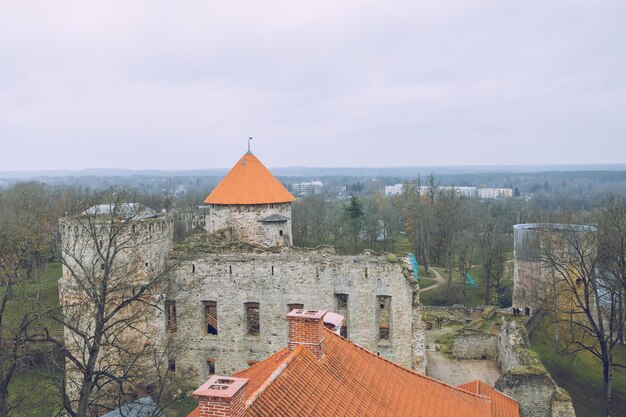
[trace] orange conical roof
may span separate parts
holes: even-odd
[[[248,152],[235,165],[205,200],[205,204],[237,205],[235,204],[258,204],[285,203],[295,201],[295,199],[291,194],[252,153]]]

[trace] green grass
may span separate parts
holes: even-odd
[[[471,287],[466,284],[463,274],[459,271],[453,269],[452,278],[453,285],[452,290],[448,290],[447,285],[448,273],[444,268],[440,267],[436,268],[446,281],[446,283],[438,288],[424,293],[419,297],[423,305],[440,305],[463,304],[469,307],[475,307],[484,305],[484,296],[485,292],[484,281],[482,277],[483,272],[481,266],[474,266],[467,271],[475,280],[477,284],[476,288]],[[502,284],[505,286],[511,283],[511,277],[505,277]]]
[[[13,377],[9,389],[10,402],[17,405],[12,412],[12,417],[41,417],[56,416],[60,409],[61,397],[57,388],[55,387],[53,379],[48,374],[36,371],[31,371],[18,374]]]
[[[62,268],[59,262],[43,265],[32,280],[25,280],[25,274],[21,274],[22,281],[18,283],[13,288],[16,297],[9,300],[7,304],[6,317],[6,323],[9,325],[16,324],[31,307],[34,303],[49,308],[59,308],[58,281],[62,274]],[[44,324],[48,326],[52,331],[60,331],[61,327],[58,323],[48,319]],[[0,285],[0,296],[3,295],[6,288]]]
[[[60,378],[59,374],[51,374],[42,370],[34,370],[17,373],[12,379],[9,390],[12,403],[17,404],[11,417],[46,417],[55,416],[62,402],[60,394],[54,383],[54,378]],[[20,294],[32,299],[37,299],[38,303],[51,308],[59,307],[58,286],[58,280],[62,275],[61,263],[50,263],[42,267],[35,278],[31,281],[23,281],[16,289]],[[186,417],[197,405],[197,401],[192,397],[185,397],[169,405],[167,411],[169,416]],[[11,300],[8,305],[7,314],[9,324],[14,324],[29,308],[28,304],[17,300]],[[62,328],[57,322],[50,320],[45,323],[51,330],[61,332]],[[6,289],[0,286],[0,295]]]
[[[419,279],[419,283],[420,287],[422,290],[427,288],[431,286],[436,284],[436,279],[432,278],[426,278],[420,277]]]
[[[56,414],[62,401],[58,389],[54,387],[53,378],[60,376],[41,370],[33,370],[29,371],[20,371],[14,375],[9,386],[10,402],[16,406],[12,413],[12,417],[50,416]],[[7,304],[5,325],[11,326],[16,325],[24,314],[28,313],[34,304],[39,304],[48,308],[55,308],[59,306],[58,287],[57,282],[62,273],[60,263],[49,263],[41,267],[32,280],[23,280],[14,287],[16,298],[12,298]],[[54,335],[62,332],[62,326],[53,320],[44,318],[44,323]],[[0,295],[7,289],[0,286]],[[25,278],[25,273],[20,275]],[[28,301],[24,302],[24,296]]]
[[[557,384],[569,392],[572,398],[577,417],[595,417],[604,415],[604,400],[601,362],[594,356],[587,352],[582,352],[574,356],[566,353],[558,354],[554,351],[553,330],[550,318],[546,316],[541,321],[531,336],[532,349],[539,354],[544,365],[548,370]],[[619,415],[620,410],[626,410],[626,369],[615,369],[613,390],[614,394],[614,400],[613,415]],[[616,354],[616,363],[626,363],[626,347],[619,345]]]
[[[185,417],[198,406],[198,402],[192,397],[185,397],[172,404],[166,409],[166,413],[173,416],[180,417]]]

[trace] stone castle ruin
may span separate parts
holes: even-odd
[[[131,363],[138,364],[135,358],[142,356],[148,357],[160,351],[165,344],[162,327],[152,320],[156,312],[152,306],[157,305],[164,296],[160,293],[166,282],[167,259],[172,250],[174,225],[170,215],[156,212],[139,204],[115,203],[95,206],[76,216],[61,219],[60,224],[63,264],[63,274],[58,283],[60,302],[67,325],[64,329],[65,346],[78,362],[85,363],[96,345],[100,345],[98,368],[123,374]],[[66,360],[66,388],[70,398],[75,399],[80,388],[80,379],[74,360]],[[131,293],[139,301],[126,308],[114,319],[104,324],[99,318],[110,313],[131,297]],[[150,375],[154,368],[153,364],[145,363],[146,374]],[[108,291],[101,291],[103,281],[107,281]],[[151,284],[150,291],[145,291],[146,286]],[[117,349],[123,344],[124,350]]]
[[[194,236],[177,250],[178,263],[168,276],[168,281],[154,288],[150,294],[156,307],[143,312],[151,343],[168,353],[169,370],[189,370],[189,384],[200,384],[213,374],[229,374],[243,369],[271,355],[288,343],[288,325],[285,315],[293,309],[312,308],[334,311],[345,317],[339,334],[367,349],[395,362],[421,372],[425,371],[424,340],[425,336],[419,300],[419,288],[404,263],[393,258],[368,252],[352,256],[339,256],[331,249],[305,249],[292,247],[291,204],[295,199],[253,154],[248,151],[204,201],[209,205],[205,235]],[[141,245],[128,248],[120,259],[141,266],[136,279],[154,274],[172,257],[172,221],[168,214],[148,212],[145,216],[124,219],[124,230]],[[81,253],[88,257],[94,253],[94,239],[82,240],[73,238],[75,218],[62,219],[61,229],[65,254]],[[80,297],[81,290],[76,284],[74,276],[65,268],[60,282],[61,302],[64,306]],[[72,331],[66,330],[66,343],[72,349]]]
[[[540,224],[519,224],[514,226],[514,276],[513,307],[524,308],[530,308],[531,313],[554,303],[552,297],[554,280],[552,268],[548,266],[544,260],[544,248],[545,244],[559,242],[567,246],[567,239],[561,238],[570,234],[582,235],[596,232],[595,228],[586,225],[542,223]]]

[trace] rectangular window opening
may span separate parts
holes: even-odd
[[[216,367],[215,369],[216,361],[216,360],[212,358],[208,358],[207,360],[206,358],[207,368],[210,375],[214,375],[216,372]]]
[[[348,304],[349,294],[335,294],[335,300],[336,312],[344,316],[344,320],[341,327],[340,331],[340,335],[345,338],[348,338],[348,322],[349,318],[348,311]]]
[[[169,359],[168,362],[168,370],[171,372],[175,372],[176,370],[176,363],[175,359]]]
[[[206,334],[217,335],[218,333],[218,327],[217,306],[217,302],[213,301],[203,301],[204,321],[204,326],[206,330]]]
[[[166,324],[166,328],[168,332],[176,332],[177,330],[176,304],[175,300],[167,300],[165,302]]]
[[[245,311],[246,321],[247,335],[254,336],[259,336],[260,332],[260,324],[259,303],[251,302],[245,304]]]
[[[379,333],[379,341],[386,341],[390,340],[391,311],[391,296],[376,296],[377,308],[377,321]]]

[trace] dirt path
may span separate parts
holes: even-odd
[[[423,292],[428,291],[434,289],[447,282],[446,280],[435,268],[431,267],[429,271],[433,271],[435,275],[436,283],[430,286],[423,289],[420,289],[420,292]]]

